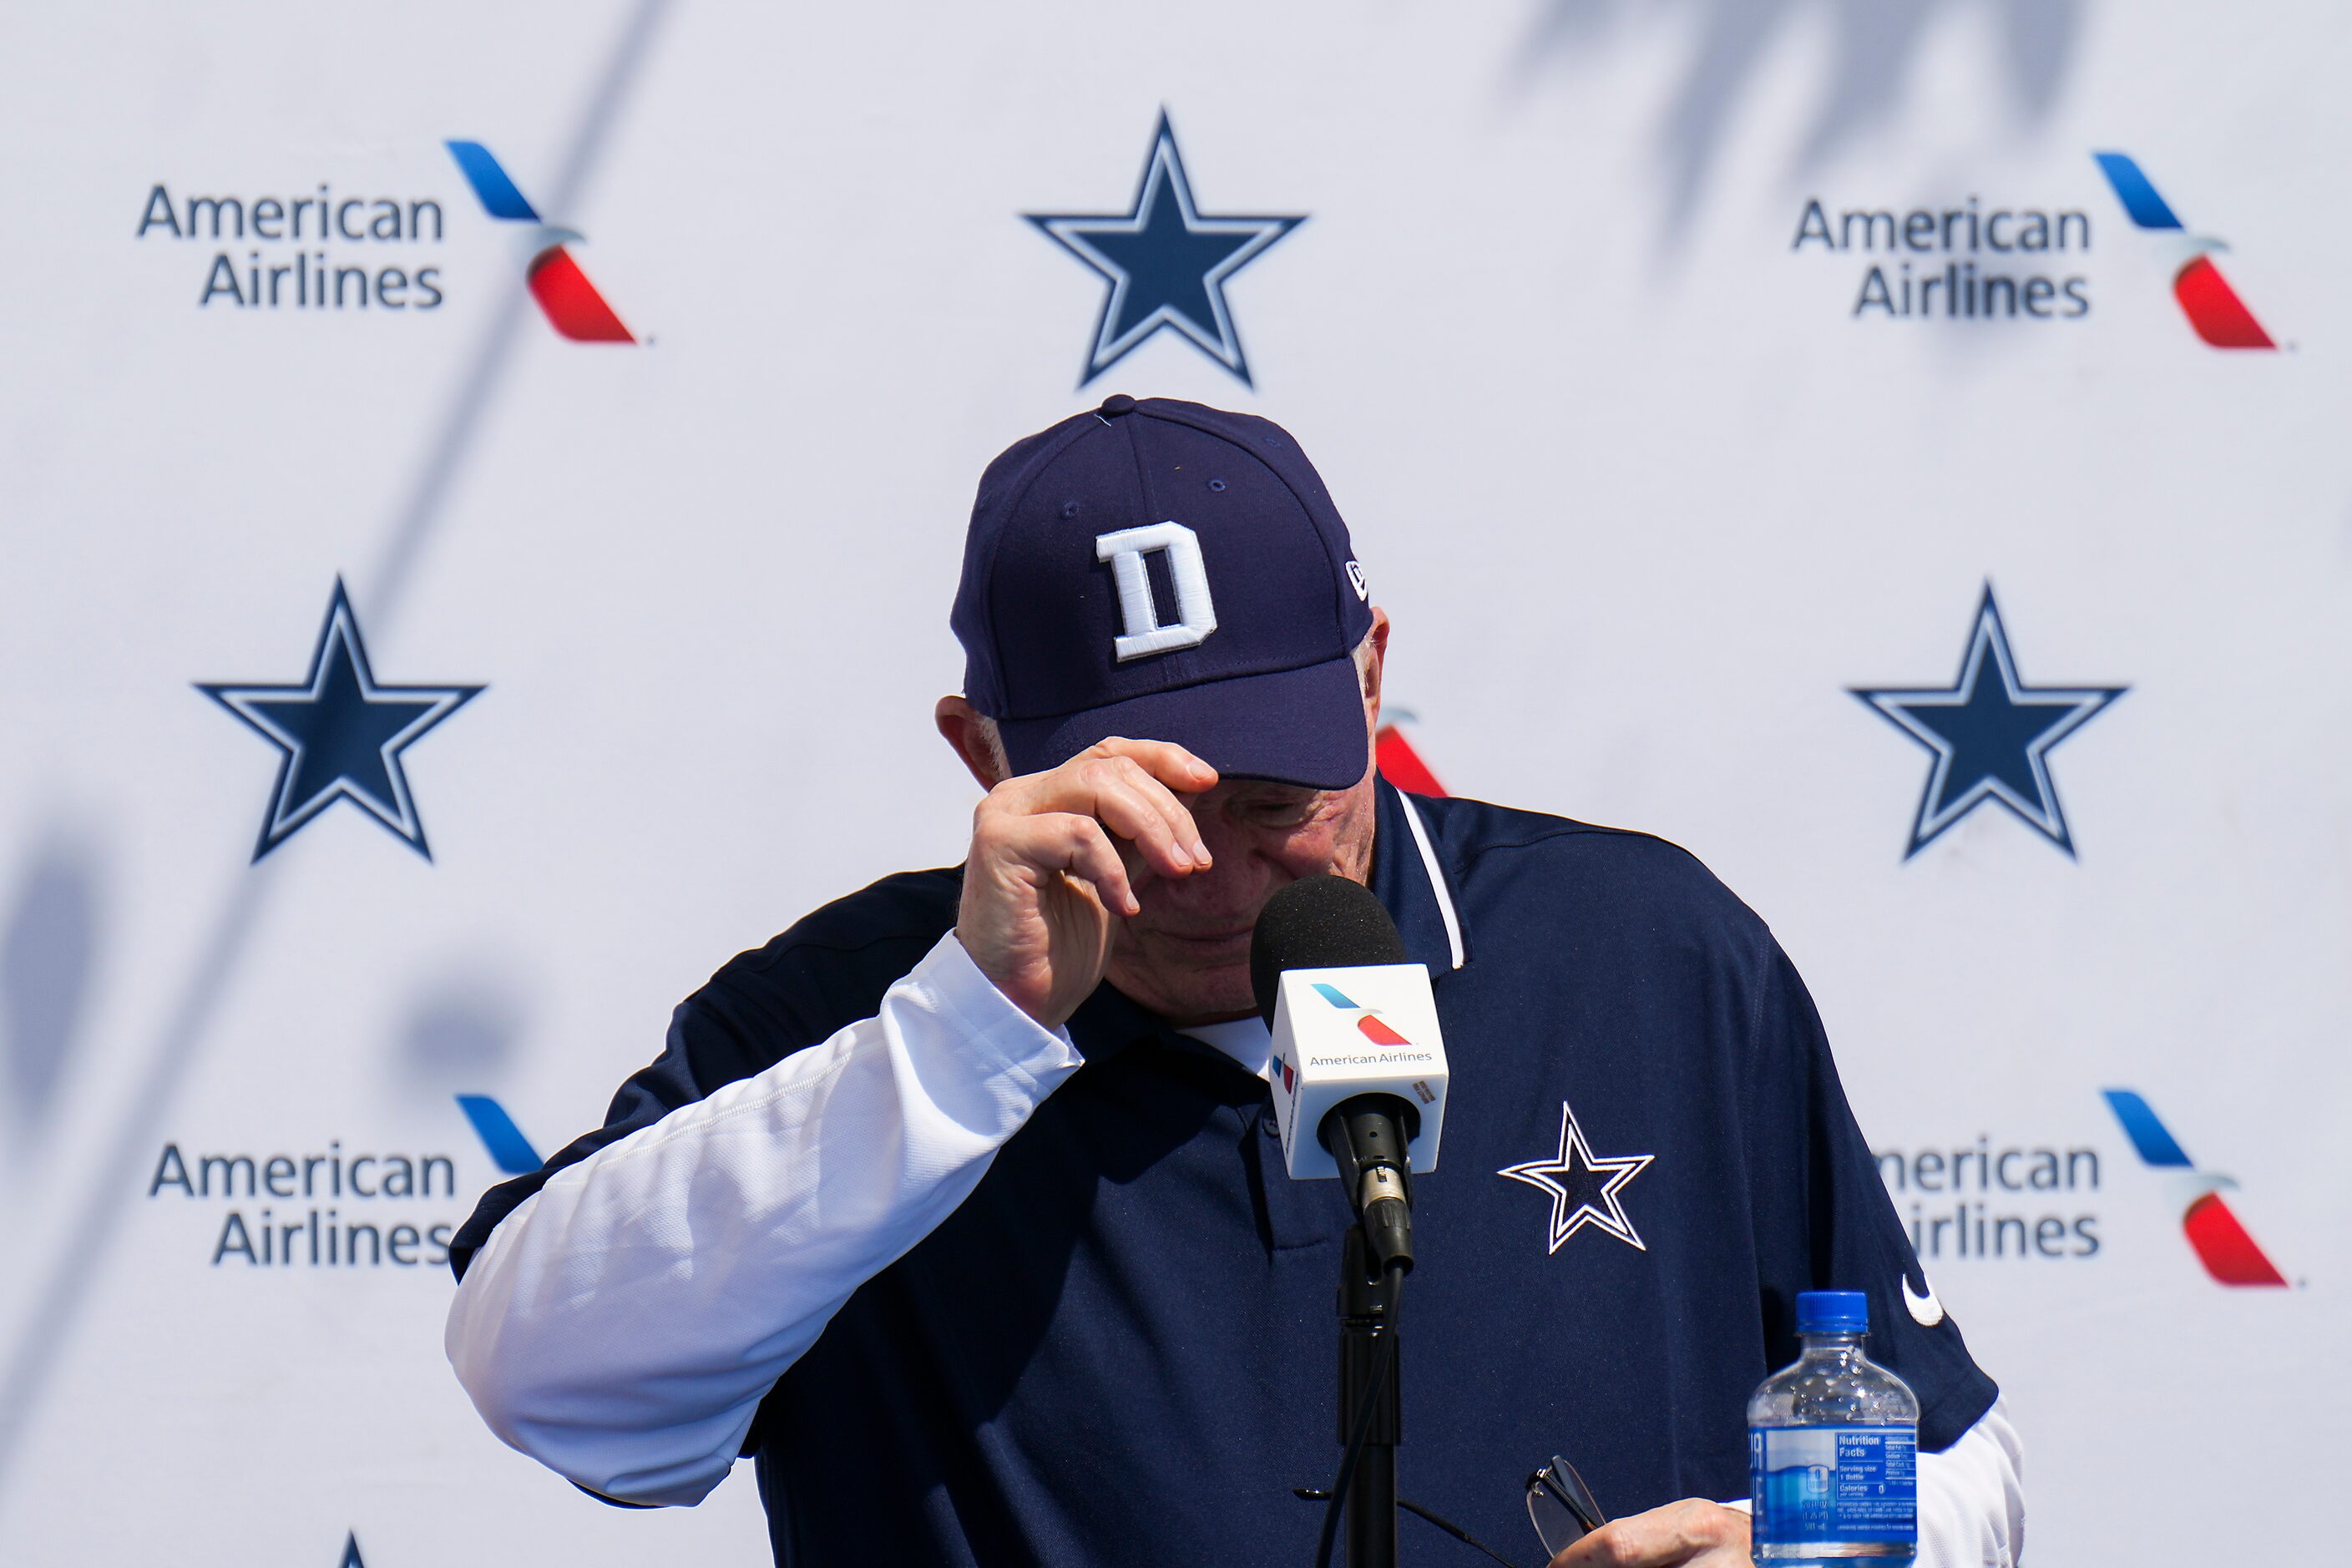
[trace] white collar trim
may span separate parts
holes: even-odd
[[[1437,901],[1449,944],[1451,969],[1460,970],[1466,960],[1458,915],[1423,822],[1410,795],[1399,790],[1398,797]]]

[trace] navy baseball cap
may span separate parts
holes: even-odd
[[[997,723],[1013,773],[1044,772],[1110,735],[1175,742],[1225,774],[1335,790],[1358,784],[1371,760],[1353,652],[1373,624],[1365,578],[1327,489],[1293,438],[1269,420],[1179,401],[1119,395],[1010,447],[982,476],[950,624],[966,653],[965,697]]]

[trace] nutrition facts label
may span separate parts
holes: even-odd
[[[1859,1426],[1750,1428],[1753,1537],[1759,1542],[1897,1542],[1916,1540],[1916,1433],[1911,1427]]]

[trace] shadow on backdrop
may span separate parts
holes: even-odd
[[[446,1103],[453,1089],[497,1083],[514,1057],[523,1033],[525,1008],[520,990],[499,972],[484,969],[446,975],[418,991],[398,1029],[393,1060],[403,1087],[436,1102]]]
[[[96,961],[100,875],[97,853],[85,840],[54,828],[39,839],[0,933],[0,1070],[5,1070],[10,1152],[19,1155],[37,1144],[85,1019]]]
[[[1685,33],[1680,79],[1656,129],[1657,148],[1666,176],[1657,243],[1664,251],[1685,235],[1729,135],[1735,115],[1781,37],[1797,25],[1826,28],[1833,53],[1791,174],[1801,174],[1894,121],[1916,64],[1932,41],[1947,48],[1978,46],[1992,88],[2009,94],[2020,131],[2032,131],[2048,118],[2076,59],[2084,21],[2084,0],[1549,0],[1514,62],[1514,84],[1524,92],[1559,67],[1594,65],[1633,27],[1675,26]],[[1976,18],[1976,37],[1949,21]]]

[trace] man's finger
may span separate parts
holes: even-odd
[[[1215,785],[1219,777],[1211,765],[1181,746],[1172,742],[1110,737],[1089,750],[1100,754],[1129,757],[1168,787],[1183,793],[1199,794]]]
[[[1100,765],[1142,797],[1163,818],[1175,843],[1187,851],[1199,868],[1205,868],[1212,859],[1190,807],[1167,785],[1130,756],[1118,755],[1104,759]]]
[[[1019,805],[1032,813],[1068,811],[1100,816],[1120,836],[1150,847],[1163,840],[1180,853],[1164,864],[1155,860],[1155,869],[1176,877],[1208,866],[1211,858],[1191,813],[1168,785],[1132,756],[1092,749],[1047,773],[1034,776]],[[1121,813],[1118,802],[1124,797],[1134,809]]]
[[[1744,1563],[1747,1560],[1744,1515],[1711,1502],[1693,1498],[1612,1521],[1579,1541],[1555,1558],[1549,1568],[1679,1568],[1685,1564]]]
[[[1056,813],[1027,819],[1021,830],[1033,864],[1042,869],[1064,873],[1090,885],[1106,908],[1132,915],[1140,911],[1124,865],[1102,826],[1091,816],[1071,813]]]
[[[1213,860],[1190,806],[1169,785],[1131,757],[1121,755],[1112,760],[1130,784],[1163,816],[1177,844],[1186,848],[1199,868],[1208,868]],[[1207,774],[1213,781],[1215,776],[1213,770]]]
[[[1167,811],[1143,792],[1146,784],[1164,797],[1168,793],[1139,773],[1127,775],[1142,781],[1140,785],[1115,773],[1095,787],[1092,799],[1093,813],[1113,834],[1135,843],[1152,869],[1166,877],[1181,877],[1205,868],[1205,855],[1196,855],[1189,846],[1193,837],[1189,821],[1180,836]],[[1176,806],[1176,816],[1186,816]]]

